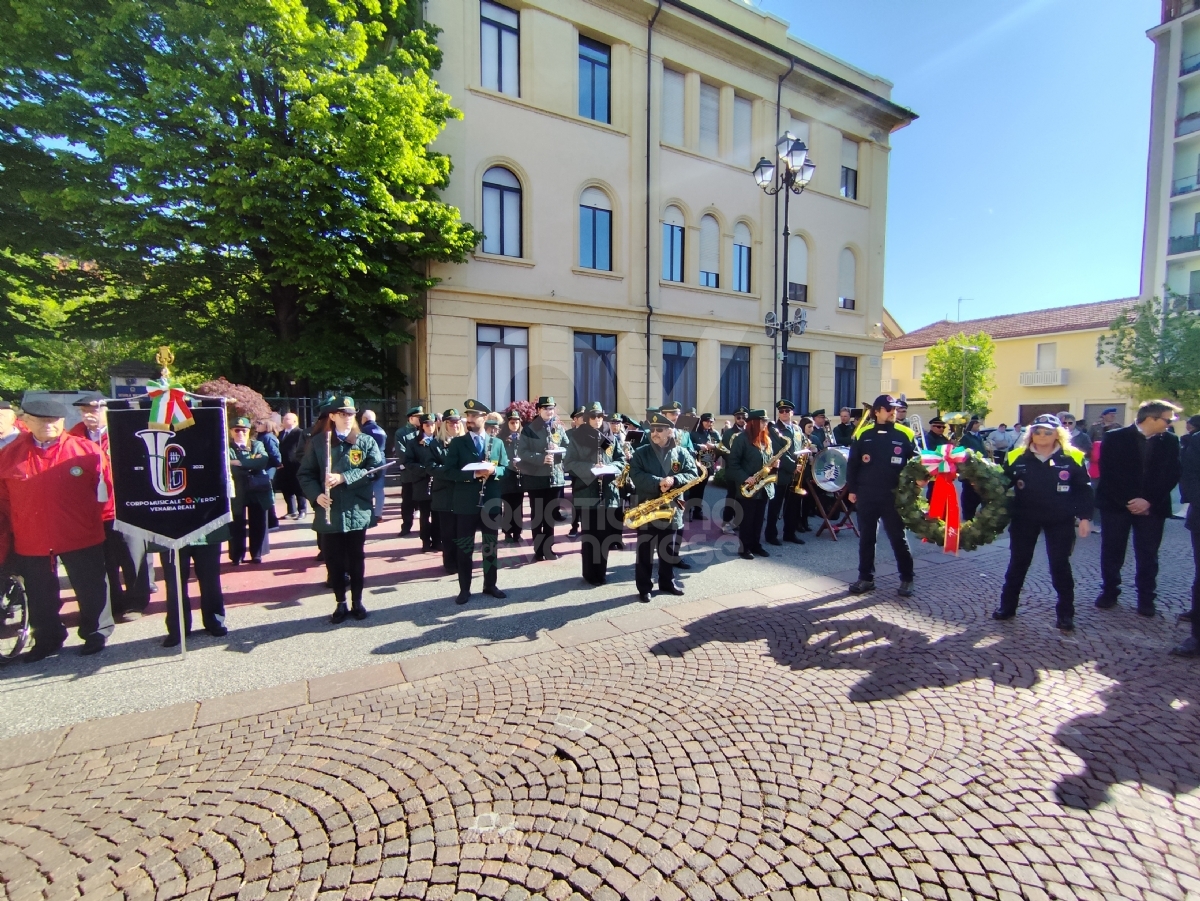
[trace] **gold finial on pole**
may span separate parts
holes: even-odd
[[[164,345],[159,347],[158,351],[155,358],[159,365],[162,367],[161,374],[164,379],[169,378],[169,368],[173,363],[175,358],[169,347]]]

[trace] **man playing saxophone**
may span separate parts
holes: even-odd
[[[780,466],[774,457],[772,441],[767,426],[766,410],[760,409],[749,410],[745,433],[734,441],[726,461],[728,484],[737,491],[736,500],[741,506],[742,518],[738,527],[739,555],[744,559],[752,559],[755,555],[763,557],[772,556],[762,547],[762,534],[767,504],[775,496],[776,485],[767,477]]]
[[[783,519],[783,541],[796,544],[805,543],[797,534],[800,520],[803,497],[793,490],[799,457],[805,442],[802,434],[793,421],[794,405],[790,400],[782,399],[776,403],[777,420],[769,425],[773,453],[778,452],[787,438],[792,444],[779,461],[778,479],[773,497],[768,501],[766,512],[766,542],[774,546],[781,546],[783,542],[779,538],[778,524],[781,512]]]
[[[648,416],[649,441],[641,444],[634,453],[630,466],[630,474],[639,504],[655,499],[698,478],[699,473],[694,457],[674,441],[674,426],[670,419],[658,411]],[[677,500],[671,519],[648,521],[637,528],[635,580],[639,601],[646,603],[651,600],[654,559],[658,556],[659,590],[665,594],[684,595],[683,585],[674,579],[674,571],[678,558],[675,552],[677,533],[683,528],[683,506],[682,497]]]
[[[716,450],[721,440],[720,433],[713,428],[714,422],[713,413],[704,413],[696,427],[691,433],[692,442],[699,460],[704,463],[710,475],[714,470],[716,459]],[[692,521],[698,521],[704,518],[702,510],[703,506],[704,493],[708,483],[708,477],[687,492],[687,500]],[[685,517],[689,515],[685,511]]]

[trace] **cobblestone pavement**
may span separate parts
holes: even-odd
[[[1163,652],[1184,633],[1167,616],[1144,622],[1127,607],[1099,612],[1089,605],[1098,541],[1079,552],[1080,626],[1073,637],[1055,631],[1045,563],[1037,563],[1018,619],[998,624],[987,618],[1008,555],[1000,548],[956,558],[925,554],[917,598],[899,600],[890,575],[875,594],[854,598],[839,590],[806,591],[793,583],[638,612],[584,626],[550,650],[526,647],[493,662],[460,649],[250,693],[0,741],[0,898],[266,898],[628,899],[1112,898],[1200,898],[1200,669]],[[1167,563],[1163,606],[1178,605],[1185,577]],[[1180,530],[1171,524],[1164,560],[1182,550]]]

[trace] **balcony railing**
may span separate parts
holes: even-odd
[[[1200,179],[1195,175],[1191,175],[1176,179],[1172,183],[1171,196],[1173,197],[1193,192],[1200,188]]]
[[[1019,372],[1019,384],[1024,387],[1045,386],[1056,386],[1068,384],[1068,369],[1052,369],[1050,370],[1036,370]]]
[[[1194,235],[1174,236],[1169,238],[1168,243],[1168,255],[1175,255],[1200,250],[1200,234],[1192,234]]]
[[[1177,119],[1176,130],[1176,137],[1181,137],[1185,135],[1200,131],[1200,112],[1194,112]]]
[[[1161,22],[1166,23],[1185,14],[1193,11],[1198,8],[1198,0],[1163,0]]]
[[[1180,76],[1187,75],[1200,69],[1200,53],[1196,53],[1182,58],[1180,70]]]

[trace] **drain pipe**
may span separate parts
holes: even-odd
[[[779,198],[777,193],[774,197],[774,218],[773,233],[774,255],[774,275],[773,308],[778,323],[780,314],[779,273]],[[777,85],[776,116],[775,138],[780,137],[782,84],[795,69],[795,57],[790,60],[789,69],[778,78]],[[778,365],[772,365],[774,391],[772,395],[776,398],[780,397],[779,373],[782,368]],[[778,358],[779,344],[782,327],[773,338],[773,347],[775,351],[775,364],[779,363]],[[785,274],[783,291],[787,290],[787,272]]]
[[[652,68],[652,49],[653,31],[657,20],[662,10],[663,0],[657,0],[657,8],[648,23],[647,39],[646,131],[646,161],[645,184],[646,197],[645,220],[645,292],[646,314],[645,351],[646,357],[645,408],[650,406],[651,366],[651,320],[653,312],[651,300],[651,158],[652,149],[651,132]]]

